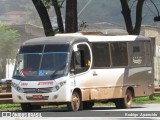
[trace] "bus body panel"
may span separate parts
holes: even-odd
[[[106,100],[116,98],[123,98],[128,87],[129,88],[130,87],[134,89],[134,95],[135,97],[142,96],[151,95],[153,92],[154,84],[152,78],[152,71],[151,67],[141,67],[137,68],[125,68],[105,69],[91,69],[89,72],[77,75],[71,77],[72,85],[73,83],[75,87],[71,88],[73,89],[76,88],[80,88],[82,93],[82,99],[83,101],[90,100]]]

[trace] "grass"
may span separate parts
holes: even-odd
[[[21,110],[20,105],[21,104],[0,104],[0,111],[17,111]]]
[[[0,104],[0,111],[21,111],[21,109],[20,104],[16,104],[12,103],[14,104]],[[53,108],[58,106],[53,106],[49,105],[47,106],[42,106],[42,108]],[[67,106],[65,105],[60,105],[57,107],[61,108],[65,108]]]
[[[149,99],[149,97],[146,97],[134,98],[133,103],[136,104],[149,104],[156,103],[160,103],[160,95],[154,95],[152,100]]]
[[[149,97],[144,97],[134,98],[133,100],[133,104],[147,104],[160,103],[160,95],[154,95],[153,98],[153,100],[150,100]],[[0,104],[0,111],[21,111],[21,109],[20,104]],[[103,104],[98,102],[94,104],[96,105],[94,106],[114,106],[114,103],[108,102],[110,103],[103,103]],[[42,106],[42,108],[51,108],[56,107],[58,106]],[[64,105],[61,105],[57,107],[62,108],[67,107]]]

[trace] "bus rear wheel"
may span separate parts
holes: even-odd
[[[81,106],[81,102],[82,104],[80,96],[77,92],[73,92],[71,100],[71,102],[67,104],[68,110],[71,111],[76,111],[80,110]]]
[[[127,108],[131,108],[133,97],[132,91],[129,89],[126,91],[126,93],[124,98],[115,100],[115,102],[116,108],[120,109]]]

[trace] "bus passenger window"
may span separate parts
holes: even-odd
[[[94,68],[98,68],[102,67],[100,68],[105,67],[109,67],[110,65],[110,58],[109,49],[109,45],[106,43],[92,43],[93,58],[93,62]]]
[[[125,42],[115,42],[117,43],[112,43],[110,44],[111,48],[111,52],[112,66],[128,66],[128,58],[127,47],[127,43]]]

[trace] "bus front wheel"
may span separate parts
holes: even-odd
[[[133,96],[132,92],[129,88],[126,92],[125,97],[120,99],[115,100],[115,102],[116,108],[120,109],[125,108],[130,108],[132,104]]]
[[[71,100],[71,102],[67,104],[68,110],[71,111],[76,111],[80,110],[82,102],[81,103],[81,99],[80,96],[78,92],[73,92]]]

